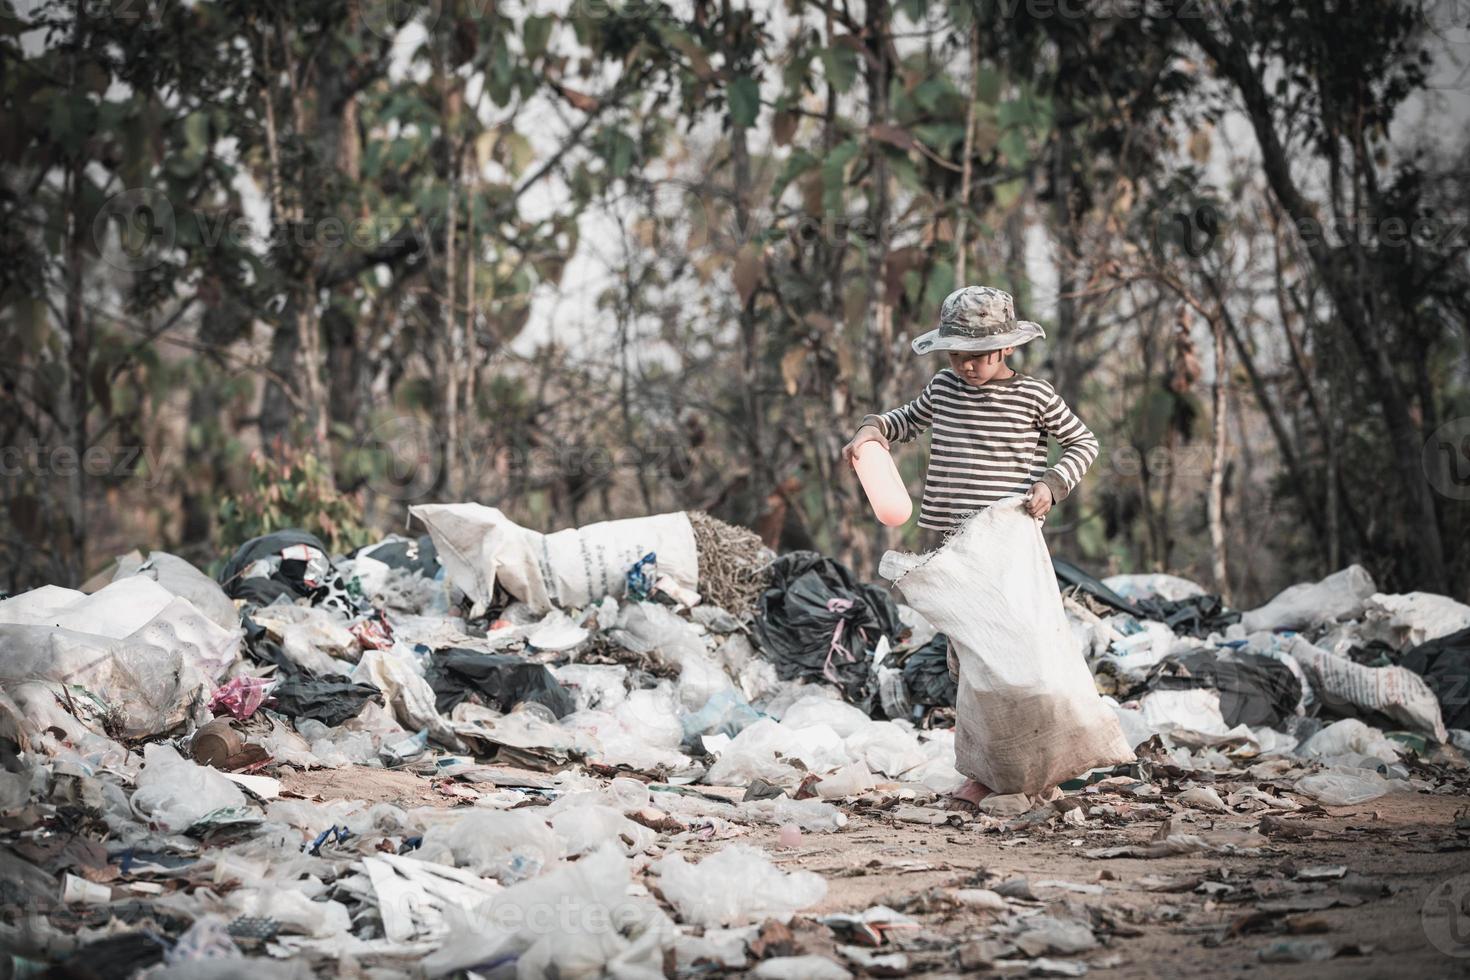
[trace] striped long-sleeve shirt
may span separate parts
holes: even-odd
[[[932,428],[931,451],[918,526],[948,531],[967,515],[1007,496],[1026,493],[1036,481],[1046,482],[1058,503],[1070,493],[1098,455],[1100,445],[1092,432],[1075,416],[1048,382],[1018,373],[974,387],[947,368],[937,373],[913,402],[882,414],[867,416],[863,422],[875,424],[889,442],[907,442],[926,428]],[[1048,468],[1046,434],[1055,438],[1064,449],[1055,465]]]

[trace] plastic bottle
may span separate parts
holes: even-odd
[[[885,526],[898,526],[907,522],[912,514],[912,501],[890,454],[880,442],[870,441],[859,446],[854,455],[854,466],[876,517]]]

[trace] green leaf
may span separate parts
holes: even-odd
[[[754,125],[760,109],[760,96],[758,84],[750,76],[742,75],[736,77],[729,87],[728,93],[729,107],[732,122],[736,127],[747,128]]]
[[[937,309],[949,293],[955,288],[954,269],[951,263],[944,259],[936,259],[933,264],[926,284],[925,299],[926,305]]]
[[[535,158],[534,150],[527,137],[517,132],[512,131],[501,134],[496,151],[501,155],[504,164],[513,176],[520,176]]]
[[[1024,187],[1024,182],[1020,178],[1000,183],[994,187],[994,193],[996,204],[1003,209],[1010,209],[1019,197]]]
[[[964,126],[954,123],[927,123],[912,127],[912,133],[938,153],[947,154],[956,146],[962,145],[964,138]]]
[[[774,184],[770,195],[773,201],[778,201],[792,181],[814,168],[819,162],[815,156],[802,149],[795,149],[786,161],[786,165]]]
[[[1024,166],[1029,161],[1029,153],[1025,136],[1021,131],[1013,129],[1004,134],[999,141],[999,148],[1007,163],[1014,167]]]
[[[837,92],[844,93],[850,89],[856,77],[858,66],[857,54],[851,48],[840,46],[821,49],[819,53],[827,79]]]
[[[979,101],[989,104],[995,104],[999,97],[1002,81],[1001,74],[995,69],[988,67],[982,67],[976,81],[976,94]]]
[[[862,150],[861,144],[855,140],[848,140],[833,148],[822,165],[823,193],[823,208],[830,215],[840,214],[844,209],[844,194],[846,179],[846,167]]]
[[[494,103],[500,108],[509,104],[512,92],[513,73],[508,46],[503,32],[496,32],[493,43],[494,47],[489,65],[487,91]]]
[[[902,187],[910,191],[919,192],[924,189],[922,179],[916,167],[906,154],[896,151],[886,154],[889,169]]]
[[[615,178],[625,176],[631,169],[636,153],[636,144],[625,132],[615,127],[608,127],[602,131],[600,143],[601,155],[607,164],[609,174]]]
[[[914,88],[913,98],[922,111],[932,113],[938,110],[942,101],[951,96],[957,94],[947,78],[941,76],[926,79]]]
[[[551,16],[534,15],[527,18],[523,30],[523,44],[527,56],[532,59],[538,58],[545,53],[553,23]]]
[[[183,125],[186,142],[190,153],[202,158],[209,150],[209,115],[205,112],[192,112],[185,119]]]
[[[804,46],[798,46],[790,54],[782,70],[783,85],[788,96],[794,101],[799,101],[801,92],[807,87],[812,51]]]

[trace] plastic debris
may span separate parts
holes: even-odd
[[[1263,606],[1243,614],[1241,624],[1247,632],[1262,630],[1299,629],[1362,615],[1365,601],[1377,591],[1367,570],[1358,565],[1351,565],[1313,584],[1302,583],[1288,587]]]
[[[436,652],[427,666],[425,675],[436,694],[436,709],[446,715],[461,701],[472,695],[488,706],[502,712],[510,712],[518,703],[529,702],[545,705],[556,719],[573,711],[574,701],[546,666],[513,655],[491,654],[451,647]]]
[[[850,980],[852,973],[831,960],[815,955],[797,956],[774,957],[761,961],[751,972],[751,976],[764,980]]]
[[[264,702],[276,685],[276,681],[268,679],[242,675],[232,678],[211,695],[208,706],[212,712],[226,712],[239,721],[250,717]]]
[[[1375,848],[1356,849],[1351,869],[1316,844],[1362,833],[1355,822],[1322,826],[1322,807],[1372,807],[1389,792],[1404,806],[1447,804],[1470,783],[1461,767],[1470,723],[1439,733],[1432,712],[1458,707],[1459,631],[1404,651],[1414,638],[1454,622],[1455,604],[1407,593],[1300,615],[1301,635],[1228,624],[1235,613],[1192,583],[1157,574],[1096,580],[1074,565],[1018,562],[1019,547],[990,545],[1013,595],[1016,577],[1072,581],[1059,615],[979,617],[1044,626],[1080,697],[1085,692],[1139,756],[1074,773],[1058,788],[990,793],[972,813],[946,808],[961,783],[946,628],[973,653],[976,609],[997,600],[983,589],[935,603],[912,568],[903,585],[933,618],[903,604],[850,662],[830,641],[850,610],[821,607],[824,649],[850,675],[781,671],[750,615],[705,605],[640,544],[605,596],[547,610],[492,594],[499,607],[458,606],[427,541],[401,537],[338,559],[277,538],[238,580],[244,638],[221,606],[209,618],[189,606],[185,589],[220,590],[193,570],[132,558],[131,571],[92,595],[45,589],[0,601],[0,630],[92,631],[73,648],[114,657],[62,679],[38,653],[0,656],[0,822],[48,829],[15,836],[0,867],[0,891],[36,896],[40,936],[64,926],[87,938],[73,959],[113,941],[152,976],[304,975],[328,960],[380,972],[410,961],[424,974],[654,977],[715,971],[775,976],[897,976],[923,968],[1072,977],[1126,963],[1128,936],[1113,902],[1136,889],[1161,894],[1164,920],[1219,931],[1218,910],[1252,902],[1229,928],[1311,930],[1316,911],[1375,907],[1387,890],[1358,872]],[[949,860],[974,834],[1029,855],[1036,833],[1089,859],[1232,855],[1228,869],[1130,877],[1125,869],[1031,882]],[[884,905],[807,917],[837,876],[884,875]],[[1266,962],[1313,962],[1370,948],[1283,937],[1262,950]],[[1452,849],[1464,829],[1448,809],[1423,844]],[[1039,664],[1011,651],[998,665],[1034,687]],[[1050,726],[1011,751],[1053,750]],[[152,629],[133,654],[134,631],[158,618],[183,630]],[[1285,866],[1270,857],[1282,840],[1302,852]],[[885,843],[894,831],[925,836],[921,847]],[[995,703],[1008,711],[1026,700],[1007,688]],[[83,622],[80,609],[106,612],[106,625]],[[944,572],[944,549],[921,566]]]
[[[896,640],[902,629],[896,608],[884,589],[874,585],[857,583],[851,571],[836,561],[813,552],[796,552],[781,556],[770,568],[770,583],[760,599],[755,625],[761,654],[773,662],[782,680],[801,678],[815,682],[828,681],[841,687],[848,701],[865,708],[872,694],[869,658],[880,637]]]
[[[726,925],[767,918],[785,921],[796,911],[816,903],[825,896],[827,888],[824,878],[809,871],[782,872],[760,849],[738,844],[728,846],[696,863],[690,863],[677,852],[655,862],[650,869],[659,876],[659,889],[678,911],[682,920],[704,926]]]
[[[131,799],[133,809],[154,823],[170,831],[183,832],[217,811],[246,807],[247,802],[239,788],[220,773],[182,758],[170,745],[150,744],[144,747],[142,770],[137,779],[137,788]]]

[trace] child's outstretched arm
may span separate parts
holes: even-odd
[[[1049,492],[1051,499],[1038,509],[1035,499],[1038,495],[1034,487],[1032,513],[1039,516],[1049,510],[1051,504],[1065,499],[1080,481],[1095,460],[1099,452],[1099,443],[1094,433],[1071,411],[1059,394],[1053,392],[1041,408],[1039,424],[1044,433],[1056,439],[1064,450],[1054,465],[1048,468],[1039,481]]]
[[[868,441],[880,441],[887,448],[891,442],[907,442],[914,438],[932,423],[933,413],[931,390],[933,383],[932,379],[914,400],[898,408],[879,414],[871,414],[864,417],[857,434],[843,449],[843,456],[851,465],[856,448]]]

